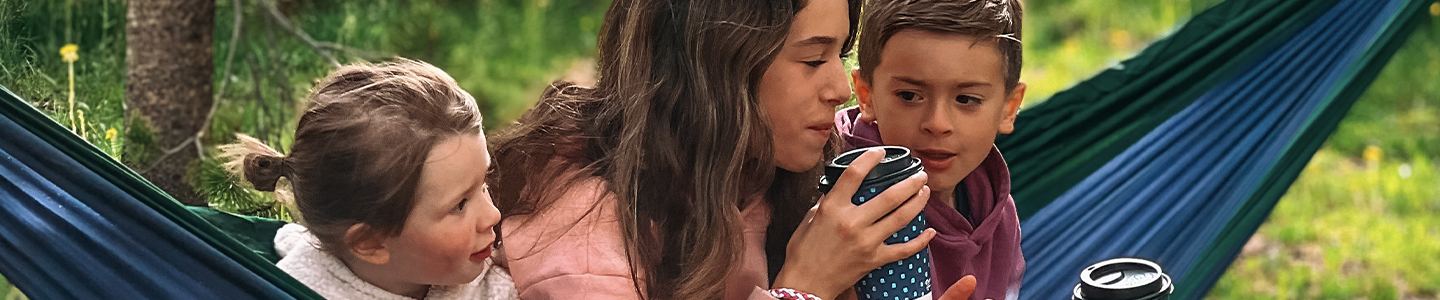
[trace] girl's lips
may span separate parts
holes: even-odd
[[[485,249],[471,254],[470,259],[474,262],[482,262],[490,257],[492,252],[493,247],[486,247]]]
[[[830,134],[833,129],[833,125],[828,123],[823,125],[814,125],[807,127],[807,129],[816,132],[824,137],[828,139]]]
[[[833,124],[829,123],[822,124],[814,124],[806,128],[807,133],[814,134],[809,136],[815,141],[809,141],[817,144],[818,145],[822,145],[829,140],[833,131]]]

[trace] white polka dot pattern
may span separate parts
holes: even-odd
[[[860,299],[875,300],[903,300],[916,299],[929,294],[931,289],[931,284],[929,268],[929,253],[927,249],[907,258],[888,264],[870,272],[857,283],[856,288]],[[885,244],[894,244],[906,242],[919,236],[928,225],[922,213],[911,221],[908,225],[885,240]],[[873,198],[894,182],[890,182],[862,187],[851,201],[855,204],[859,205]]]

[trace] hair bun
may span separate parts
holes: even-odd
[[[273,192],[280,177],[289,175],[289,165],[284,155],[254,138],[243,134],[236,134],[237,143],[219,146],[221,152],[220,157],[227,161],[224,165],[226,170],[249,182],[257,190],[269,192]]]
[[[256,190],[265,191],[274,191],[279,178],[286,175],[286,162],[284,158],[275,156],[259,154],[250,154],[245,157],[244,162],[244,179],[252,184]]]

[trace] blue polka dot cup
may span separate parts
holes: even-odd
[[[844,171],[856,159],[867,150],[878,148],[885,150],[885,157],[867,175],[851,200],[853,204],[860,205],[877,196],[887,188],[923,170],[922,162],[912,155],[909,149],[896,146],[880,146],[852,150],[840,155],[827,164],[819,188],[822,193],[828,193]],[[868,273],[855,286],[860,299],[889,300],[901,300],[929,298],[931,289],[928,249],[907,258],[885,265]],[[907,242],[918,237],[928,225],[922,213],[911,221],[908,225],[885,240],[886,245]]]

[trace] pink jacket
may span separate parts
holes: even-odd
[[[532,215],[508,217],[501,225],[502,243],[498,263],[508,265],[520,299],[637,299],[641,297],[627,260],[614,197],[600,178],[590,178],[570,187],[550,208]],[[726,280],[725,299],[772,299],[765,291],[769,286],[764,248],[765,232],[770,220],[770,208],[767,201],[752,201],[740,211],[743,222],[743,257],[734,267]]]

